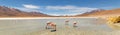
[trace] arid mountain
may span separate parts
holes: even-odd
[[[53,16],[45,14],[38,12],[27,12],[23,11],[13,8],[6,7],[4,6],[0,6],[0,17],[75,17],[73,16]],[[107,10],[99,9],[98,10],[94,10],[90,12],[87,12],[82,14],[74,15],[80,17],[85,16],[83,17],[96,16],[110,16],[119,15],[120,17],[120,9]]]
[[[93,17],[98,16],[120,16],[120,9],[115,9],[111,10],[101,10],[93,11],[81,14],[82,15],[75,15],[78,16],[93,16],[91,17],[95,16]]]
[[[98,9],[96,10],[95,10],[88,12],[82,14],[74,15],[77,16],[88,16],[94,13],[101,12],[102,11],[106,11],[102,9]]]
[[[45,14],[38,12],[26,12],[13,8],[6,7],[4,6],[0,6],[0,17],[49,17],[50,15]]]

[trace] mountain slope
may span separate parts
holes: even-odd
[[[112,10],[107,10],[98,12],[92,13],[89,15],[87,16],[113,16],[120,15],[120,9],[114,9]]]
[[[78,15],[75,16],[79,16],[90,17],[95,17],[99,16],[99,17],[104,16],[108,17],[106,16],[120,16],[120,9],[114,9],[110,10],[102,10],[96,11],[98,10],[94,11],[88,12]]]
[[[4,6],[0,6],[0,17],[49,17],[50,15],[45,14],[38,12],[27,12],[21,11],[17,9],[13,8],[9,8]]]
[[[102,11],[106,11],[102,9],[98,9],[96,10],[95,10],[88,12],[82,14],[74,15],[77,16],[88,16],[94,13],[101,12]]]

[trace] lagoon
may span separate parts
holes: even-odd
[[[104,19],[92,18],[67,18],[55,19],[51,18],[47,19],[43,19],[39,18],[40,19],[12,19],[6,20],[8,19],[2,20],[0,20],[0,35],[22,35],[32,33],[30,32],[42,31],[47,30],[45,28],[47,21],[50,21],[56,23],[58,31],[59,30],[66,28],[65,27],[65,21],[68,20],[69,20],[69,25],[67,25],[71,28],[74,28],[72,26],[74,21],[77,21],[77,26],[79,27],[75,28],[76,30],[89,31],[105,31],[109,32],[110,31],[114,31],[108,26],[107,25]]]

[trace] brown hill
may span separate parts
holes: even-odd
[[[49,17],[51,15],[47,15],[39,12],[26,12],[13,8],[9,8],[4,6],[0,6],[0,17]]]
[[[112,10],[104,10],[96,11],[92,11],[88,13],[86,13],[79,15],[75,15],[78,16],[95,16],[93,17],[98,16],[113,16],[120,15],[120,9],[114,9]]]

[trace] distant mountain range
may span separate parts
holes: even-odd
[[[113,15],[119,15],[120,17],[120,9],[107,10],[99,9],[88,12],[85,13],[72,16],[54,16],[45,14],[38,12],[27,12],[23,11],[13,8],[6,7],[4,6],[0,6],[0,17],[82,17],[83,15],[83,17],[96,16],[113,16],[111,15],[115,16]]]
[[[88,12],[81,14],[75,16],[84,16],[87,17],[85,16],[89,17],[91,16],[91,17],[104,16],[120,16],[120,9],[107,10],[104,10],[100,9],[98,10],[94,10],[90,12]]]
[[[0,6],[0,17],[48,17],[52,15],[49,15],[38,12],[27,12],[23,11],[13,8],[9,8],[4,6]]]
[[[106,11],[102,9],[96,9],[98,10],[89,11],[91,12],[86,12],[82,14],[74,15],[77,16],[88,16],[94,13],[101,12],[102,11]]]

